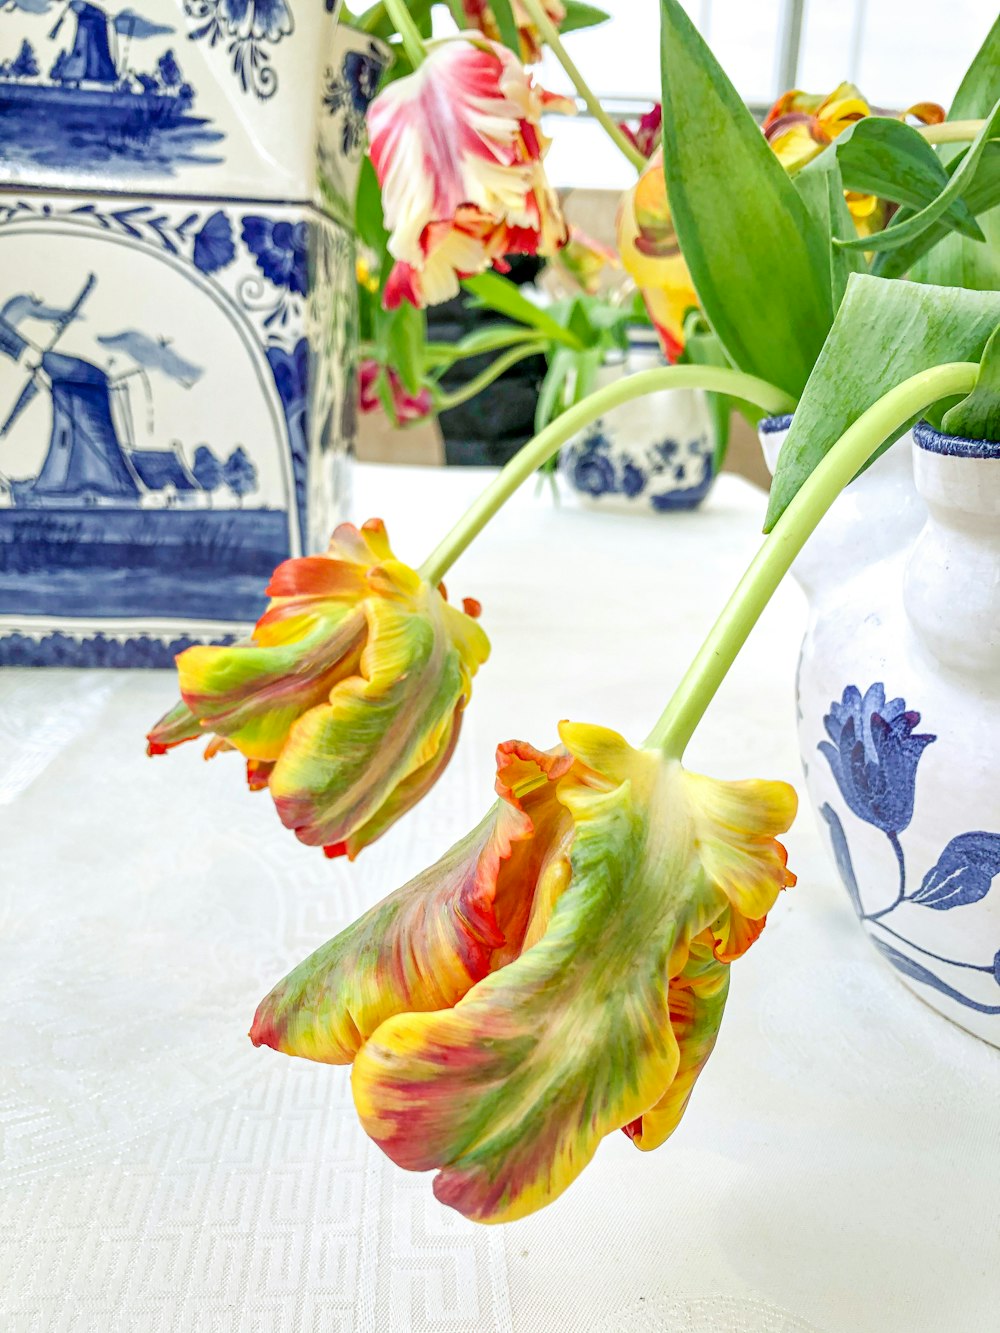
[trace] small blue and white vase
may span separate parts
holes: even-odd
[[[658,513],[695,509],[707,496],[715,479],[712,420],[703,394],[697,389],[662,390],[614,408],[567,443],[560,455],[559,471],[564,487],[583,504],[621,512]],[[606,387],[622,377],[665,364],[652,331],[636,330],[630,336],[628,353],[610,356],[597,374],[595,389]]]
[[[356,299],[354,246],[348,222],[363,146],[364,115],[388,58],[385,47],[337,26],[333,0],[147,0],[141,11],[82,0],[14,0],[0,16],[0,664],[166,666],[185,645],[242,638],[262,610],[267,576],[282,559],[323,548],[346,506],[355,421]]]
[[[809,598],[810,616],[798,673],[799,740],[809,797],[854,911],[880,955],[921,999],[967,1030],[1000,1047],[1000,788],[995,777],[1000,744],[1000,445],[943,436],[922,422],[846,490],[806,546],[794,569]],[[765,452],[776,452],[765,431]]]

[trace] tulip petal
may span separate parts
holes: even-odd
[[[201,723],[182,699],[156,723],[147,735],[147,755],[152,756],[166,753],[170,749],[187,741],[195,739],[204,734]]]
[[[691,1088],[669,1094],[683,1057],[671,1024],[671,980],[703,964],[705,998],[720,979],[719,965],[695,939],[729,908],[731,899],[772,902],[788,878],[766,835],[787,826],[789,799],[766,784],[709,784],[654,752],[633,750],[613,731],[563,724],[560,735],[578,763],[559,783],[559,796],[574,824],[569,884],[556,900],[545,933],[516,959],[478,982],[454,1008],[432,1013],[399,1013],[381,1025],[356,1057],[352,1088],[364,1128],[398,1164],[412,1170],[440,1169],[434,1188],[439,1199],[478,1221],[504,1221],[523,1216],[558,1196],[591,1159],[603,1135],[632,1123],[662,1103],[662,1118],[651,1123],[651,1138],[672,1128]],[[685,1079],[693,1084],[713,1022],[692,1007],[689,1022],[699,1035],[689,1053]],[[742,821],[736,816],[740,796],[747,802]],[[750,863],[755,848],[765,869]],[[717,881],[709,866],[719,867],[724,881]]]
[[[696,1081],[714,1048],[726,1001],[729,984],[729,968],[712,957],[708,949],[703,946],[697,955],[694,948],[689,962],[676,982],[671,982],[669,997],[671,1026],[680,1048],[680,1059],[675,1076],[660,1101],[636,1120],[623,1128],[638,1149],[650,1151],[662,1145],[678,1126],[689,1101]]]
[[[516,888],[533,882],[531,835],[538,832],[555,800],[554,787],[567,766],[563,759],[511,744],[498,751],[501,798],[476,830],[455,846],[438,863],[370,910],[365,916],[298,966],[259,1006],[250,1035],[255,1045],[267,1045],[288,1054],[335,1064],[351,1062],[363,1042],[392,1014],[450,1007],[506,956],[503,948],[516,948],[530,909],[517,903]]]
[[[395,580],[399,586],[399,600],[385,594],[363,604],[369,633],[357,674],[336,684],[327,702],[310,709],[294,724],[272,774],[271,789],[281,820],[309,845],[339,843],[374,817],[398,785],[434,760],[452,732],[455,711],[468,698],[470,677],[488,655],[488,641],[476,623],[445,603],[436,589],[430,589],[413,576],[413,600],[404,599],[406,567],[387,562],[377,570],[386,594]],[[455,639],[456,617],[462,617],[461,638]]]

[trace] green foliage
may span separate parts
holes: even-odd
[[[828,237],[762,136],[754,119],[677,0],[661,0],[665,172],[675,228],[705,314],[734,365],[780,386],[795,397],[802,391],[833,318]]]
[[[987,239],[985,245],[973,243],[955,235],[941,235],[933,249],[912,266],[911,276],[916,280],[946,286],[960,286],[977,290],[1000,290],[1000,207],[994,207],[978,219]],[[1000,97],[1000,19],[998,17],[964,77],[948,116],[949,121],[984,118]],[[943,164],[953,166],[964,150],[958,145],[942,145],[937,151]],[[987,149],[980,171],[985,171],[992,146]]]
[[[982,356],[977,383],[971,394],[944,413],[942,421],[943,430],[966,439],[1000,441],[1000,327],[998,327],[988,341]]]
[[[949,362],[979,360],[1000,319],[1000,293],[983,293],[887,280],[865,275],[853,275],[830,333],[799,402],[774,476],[765,530],[770,530],[811,472],[856,419],[894,387],[918,372]],[[937,424],[945,408],[927,414]]]

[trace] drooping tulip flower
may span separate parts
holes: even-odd
[[[605,1135],[622,1129],[640,1149],[656,1148],[675,1129],[714,1043],[726,999],[730,964],[756,940],[781,888],[794,883],[776,835],[789,827],[797,806],[793,788],[776,782],[723,782],[690,773],[657,750],[633,749],[615,732],[589,725],[562,723],[560,748],[545,754],[515,741],[498,747],[497,803],[480,825],[440,860],[302,963],[260,1003],[250,1034],[254,1044],[332,1064],[353,1063],[354,1100],[364,1129],[402,1168],[437,1171],[436,1197],[476,1221],[506,1221],[523,1216],[557,1198],[591,1159]]]
[[[475,673],[488,656],[489,642],[474,618],[479,605],[468,600],[463,611],[449,605],[443,593],[393,556],[381,520],[371,520],[359,530],[348,523],[339,526],[325,555],[287,560],[277,568],[266,591],[272,600],[247,643],[226,647],[194,646],[177,657],[181,702],[149,732],[149,754],[161,753],[197,736],[212,736],[206,758],[223,749],[237,749],[246,759],[248,784],[254,789],[269,788],[281,820],[305,843],[353,858],[428,792],[451,758]]]
[[[518,27],[522,61],[527,64],[537,63],[543,57],[543,39],[537,27],[517,0],[512,0],[513,15]],[[493,41],[499,41],[501,37],[500,28],[492,8],[487,0],[462,0],[463,11],[470,26],[478,30]],[[543,9],[557,29],[566,18],[566,10],[560,0],[543,0]]]
[[[634,128],[627,123],[621,123],[619,127],[628,139],[646,159],[651,158],[659,146],[662,135],[662,104],[656,103],[652,109],[641,117]]]
[[[775,154],[788,171],[794,172],[813,160],[835,139],[853,124],[872,114],[889,114],[872,108],[854,84],[843,82],[828,96],[808,94],[799,90],[789,91],[777,100],[764,121],[764,133]],[[846,191],[845,196],[859,234],[869,235],[884,228],[888,219],[888,204],[875,196]],[[939,124],[945,117],[945,110],[935,103],[923,102],[909,107],[899,118],[913,117],[925,124]]]
[[[622,263],[642,293],[651,319],[658,332],[664,353],[669,361],[675,362],[683,351],[683,332],[685,316],[690,309],[699,307],[698,299],[674,229],[667,195],[662,150],[658,148],[634,188],[622,197],[617,220],[617,241]]]
[[[565,243],[567,232],[558,201],[544,171],[544,160],[550,141],[541,133],[541,113],[549,102],[513,53],[493,42],[468,34],[428,44],[426,59],[414,73],[389,85],[369,109],[370,153],[380,184],[390,252],[396,261],[383,297],[390,310],[404,300],[418,306],[440,303],[458,294],[460,278],[482,272],[508,253],[551,255]]]
[[[384,369],[396,422],[402,426],[425,419],[433,413],[433,403],[430,391],[426,386],[414,394],[407,390],[398,373],[393,367],[382,368],[377,361],[368,359],[361,364],[359,375],[359,406],[363,413],[377,412],[383,405],[378,389],[378,383]]]

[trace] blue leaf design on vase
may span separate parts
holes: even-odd
[[[195,266],[204,273],[210,275],[224,268],[234,260],[236,252],[230,220],[224,211],[218,210],[207,218],[195,237],[192,256]]]
[[[841,821],[835,810],[826,802],[821,809],[821,813],[829,828],[831,841],[837,866],[843,883],[850,897],[858,918],[864,918],[864,911],[847,840]]]
[[[843,823],[829,802],[820,811],[828,826],[837,867],[858,918],[933,961],[970,972],[990,974],[1000,985],[1000,952],[989,965],[944,956],[913,942],[883,920],[905,902],[941,910],[977,902],[986,896],[1000,871],[1000,834],[973,832],[952,838],[916,892],[906,894],[906,861],[899,837],[913,818],[917,771],[922,753],[938,737],[928,734],[913,734],[921,715],[907,708],[902,697],[886,702],[884,685],[877,681],[864,694],[854,685],[845,688],[840,703],[834,701],[823,721],[829,738],[818,745],[850,810],[864,822],[884,832],[893,848],[900,871],[896,899],[879,911],[865,911]],[[1000,1013],[1000,1006],[985,1005],[949,985],[923,964],[872,933],[871,938],[883,956],[904,976],[934,989],[970,1009],[987,1014]]]
[[[983,1004],[968,997],[943,981],[920,963],[901,952],[885,941],[873,936],[873,941],[884,958],[902,974],[943,994],[969,1008],[985,1014],[1000,1014],[1000,1005],[994,1006]]]
[[[925,876],[920,888],[908,900],[936,910],[947,910],[979,901],[987,895],[996,876],[1000,874],[1000,835],[983,832],[970,832],[952,839],[941,854],[936,865]]]
[[[878,681],[862,696],[856,685],[845,688],[840,704],[834,702],[824,721],[829,740],[821,742],[818,747],[828,761],[843,798],[854,814],[892,837],[907,829],[913,814],[917,766],[926,747],[937,739],[933,734],[913,735],[913,731],[920,721],[920,714],[906,709],[905,700],[899,698],[886,702],[884,685]]]
[[[641,468],[631,461],[627,461],[622,468],[621,481],[621,490],[627,497],[631,498],[640,494],[646,485],[646,477]]]

